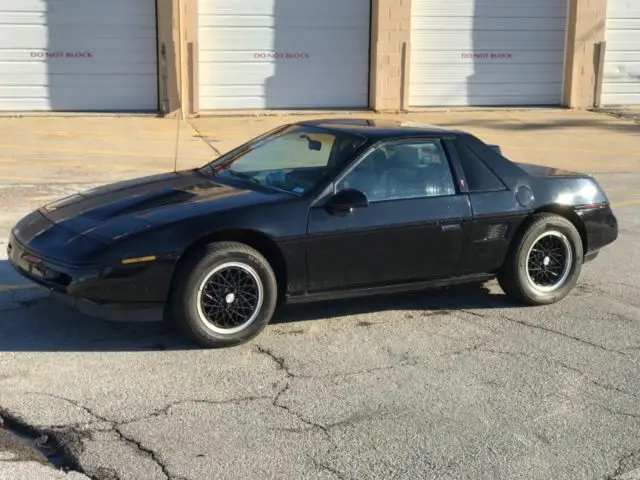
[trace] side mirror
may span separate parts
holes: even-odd
[[[369,202],[365,194],[358,190],[352,189],[344,189],[339,192],[330,198],[326,204],[326,208],[332,213],[341,215],[345,215],[353,212],[355,208],[363,208],[368,206]]]
[[[322,147],[322,143],[319,141],[311,139],[308,135],[304,134],[303,134],[299,137],[306,139],[308,143],[308,146],[309,150],[316,151],[321,151]]]

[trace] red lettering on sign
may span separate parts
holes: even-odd
[[[462,59],[492,59],[496,60],[503,59],[509,59],[513,58],[513,54],[509,52],[464,52],[460,54]]]
[[[30,51],[30,58],[50,58],[54,59],[59,58],[67,58],[71,59],[76,58],[93,58],[93,52],[81,51],[72,51],[68,52],[56,51]]]
[[[305,52],[254,52],[254,58],[259,59],[291,60],[292,59],[297,60],[302,59],[306,59],[310,58],[310,54]]]

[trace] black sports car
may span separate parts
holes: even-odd
[[[618,226],[605,193],[592,176],[547,167],[515,163],[503,157],[499,147],[488,145],[469,133],[412,123],[333,119],[302,122],[281,126],[199,168],[151,176],[88,190],[46,206],[26,216],[13,228],[8,247],[9,261],[26,277],[83,304],[130,308],[159,307],[202,346],[227,346],[248,341],[263,329],[280,303],[426,288],[430,286],[477,281],[496,277],[505,293],[526,304],[541,305],[561,300],[575,287],[583,263],[595,257],[601,248],[617,240]]]

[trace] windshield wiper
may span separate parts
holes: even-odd
[[[235,177],[243,179],[255,184],[262,185],[260,181],[254,177],[246,173],[233,170],[226,170],[229,174]]]

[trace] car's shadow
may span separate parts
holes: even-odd
[[[517,306],[504,295],[492,293],[484,283],[473,283],[465,285],[414,292],[356,298],[289,305],[282,309],[270,323],[274,324],[326,319],[330,317],[356,315],[395,310],[402,311],[442,311],[472,309],[512,308]]]
[[[0,292],[0,352],[127,351],[190,350],[199,348],[184,339],[176,330],[165,323],[121,323],[104,321],[84,315],[71,308],[48,297],[44,289],[13,289]],[[472,284],[448,289],[432,290],[410,293],[282,306],[271,322],[279,328],[291,323],[322,320],[333,317],[399,310],[428,312],[448,310],[509,308],[515,306],[503,295],[493,294],[483,285]]]

